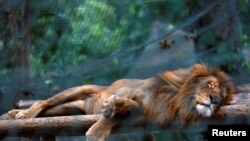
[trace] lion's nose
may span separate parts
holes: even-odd
[[[219,97],[214,95],[209,95],[210,100],[212,104],[218,104],[219,102]]]

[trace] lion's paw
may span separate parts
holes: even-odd
[[[32,117],[28,115],[28,113],[24,110],[25,111],[20,111],[20,112],[16,114],[15,119],[25,119],[32,118]]]
[[[13,119],[25,119],[32,118],[32,116],[30,116],[26,110],[17,109],[9,111],[7,115],[11,117]]]
[[[118,97],[114,95],[113,95],[110,97],[103,103],[102,108],[102,112],[104,117],[108,119],[112,118],[113,116],[114,118],[116,106],[116,100]]]
[[[12,119],[15,119],[16,115],[20,112],[24,110],[17,109],[15,109],[10,111],[6,114]]]
[[[130,111],[132,106],[130,104],[128,99],[124,97],[119,97],[115,95],[113,95],[110,97],[103,103],[102,108],[102,112],[104,117],[108,119],[110,119],[114,117],[115,115],[124,116],[128,115],[129,111]]]

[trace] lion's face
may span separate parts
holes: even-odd
[[[210,117],[214,112],[219,105],[220,105],[223,98],[222,95],[222,91],[219,83],[217,79],[213,76],[208,76],[210,77],[201,78],[204,80],[201,80],[197,87],[197,89],[195,95],[196,111],[197,109],[198,113],[205,117]]]
[[[231,102],[233,91],[233,86],[228,77],[225,73],[219,70],[209,70],[208,68],[204,68],[204,66],[196,66],[194,74],[195,73],[199,75],[194,77],[198,78],[198,81],[194,89],[194,98],[195,108],[200,115],[204,117],[210,117],[215,113],[219,106],[226,105],[230,100]],[[199,69],[198,71],[196,70]]]

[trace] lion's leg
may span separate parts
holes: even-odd
[[[90,127],[86,133],[86,135],[87,141],[106,141],[108,138],[112,129],[118,122],[114,120],[106,119],[106,118],[102,116],[97,122]]]
[[[105,89],[106,87],[97,86],[93,85],[84,85],[82,86],[74,87],[66,90],[46,100],[40,101],[33,104],[29,109],[20,111],[21,112],[16,113],[15,119],[19,119],[32,118],[36,117],[39,113],[45,109],[62,104],[66,102],[78,100],[83,99],[87,98],[86,97],[94,95],[101,91]],[[9,113],[13,113],[11,110]]]
[[[121,118],[114,118],[118,116],[124,117],[122,116],[126,116],[135,109],[136,110],[140,109],[140,105],[136,102],[128,98],[124,97],[118,97],[114,95],[110,97],[103,103],[102,108],[102,110],[103,116],[92,126],[90,128],[86,133],[87,141],[106,141],[112,129],[118,122],[118,120],[121,120]]]
[[[13,118],[15,119],[19,119],[32,118],[36,116],[43,110],[42,106],[44,103],[44,101],[40,101],[35,103],[30,107],[32,108],[26,109],[20,109],[22,110],[15,109],[8,112],[8,115]]]
[[[83,100],[76,100],[78,101],[69,102],[59,105],[53,107],[48,109],[41,113],[41,116],[46,116],[44,117],[50,116],[54,116],[67,115],[71,115],[80,111],[85,112],[85,101]]]

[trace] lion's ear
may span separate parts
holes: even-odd
[[[221,86],[221,88],[223,88],[222,94],[224,98],[223,103],[222,101],[222,105],[228,105],[232,100],[236,91],[236,87],[230,79],[230,77],[223,71],[219,69],[214,69],[214,72],[213,70],[212,75],[216,77]]]
[[[200,77],[205,76],[209,75],[209,71],[208,67],[204,64],[195,64],[192,68],[191,73],[192,71],[192,75],[193,74],[196,76],[202,76]]]

